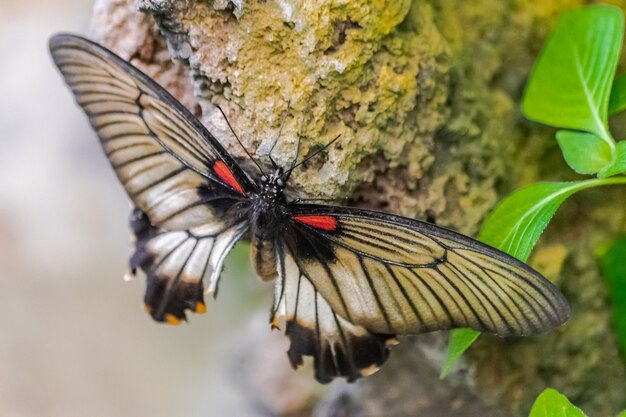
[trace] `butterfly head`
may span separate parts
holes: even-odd
[[[283,178],[284,172],[283,168],[277,167],[275,171],[268,175],[263,175],[261,178],[261,183],[264,194],[269,195],[275,198],[282,194],[285,186],[286,179]]]

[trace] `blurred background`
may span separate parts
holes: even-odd
[[[127,226],[130,205],[98,145],[97,139],[53,66],[47,48],[47,38],[56,31],[87,32],[93,2],[72,0],[33,3],[14,0],[0,0],[0,199],[0,417],[47,416],[154,416],[267,415],[273,412],[264,409],[264,399],[272,395],[245,378],[248,372],[255,372],[252,363],[264,360],[250,355],[282,355],[280,372],[290,372],[286,356],[287,342],[280,332],[270,332],[267,324],[272,288],[260,284],[249,268],[247,247],[238,246],[228,259],[218,301],[209,301],[206,316],[192,316],[189,323],[175,327],[156,324],[141,309],[144,286],[143,277],[129,283],[122,280],[131,249]]]

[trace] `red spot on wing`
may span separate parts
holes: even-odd
[[[214,163],[213,169],[220,179],[237,191],[242,194],[244,194],[244,191],[242,187],[235,178],[231,171],[223,161],[219,160]]]
[[[325,215],[294,215],[292,219],[304,224],[320,229],[329,231],[333,231],[337,229],[337,222],[336,218],[331,216]]]

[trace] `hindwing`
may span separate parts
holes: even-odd
[[[336,314],[300,268],[297,260],[286,247],[280,246],[277,249],[277,263],[278,277],[275,284],[275,295],[272,319],[274,326],[278,326],[280,315],[285,318],[286,325],[285,332],[291,341],[288,356],[292,366],[296,368],[303,363],[303,356],[312,356],[315,370],[315,378],[322,383],[328,383],[336,377],[346,377],[349,382],[376,372],[389,356],[388,346],[398,343],[393,335],[372,333],[363,326],[355,325]]]
[[[144,301],[147,310],[155,320],[175,324],[185,319],[185,310],[202,313],[205,309],[204,298],[205,289],[203,280],[208,277],[207,293],[216,294],[219,278],[225,257],[233,246],[247,231],[245,223],[225,223],[218,228],[207,226],[201,226],[185,231],[168,231],[152,226],[144,213],[136,208],[131,217],[131,227],[136,243],[136,249],[130,261],[131,271],[133,275],[138,268],[144,272],[147,278],[147,286]]]

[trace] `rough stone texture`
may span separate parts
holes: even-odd
[[[150,76],[155,79],[196,115],[200,115],[198,100],[194,97],[193,86],[189,81],[189,71],[186,66],[173,62],[166,47],[166,40],[160,35],[152,17],[137,11],[134,1],[116,0],[96,0],[89,34],[90,38],[111,49]]]
[[[264,164],[284,118],[286,123],[273,155],[283,165],[293,158],[298,135],[302,138],[300,158],[342,134],[338,144],[294,174],[291,186],[303,195],[326,197],[351,196],[352,203],[422,218],[472,234],[500,198],[514,188],[533,181],[574,178],[562,160],[551,130],[524,121],[518,109],[525,81],[548,30],[561,9],[584,2],[577,0],[459,0],[249,1],[139,0],[140,14],[132,1],[98,0],[92,35],[140,66],[191,107],[234,155],[243,155],[216,109],[220,104],[248,149]],[[607,296],[595,259],[596,247],[626,229],[625,198],[620,190],[603,189],[587,192],[565,205],[535,251],[531,263],[561,284],[573,307],[573,317],[565,327],[542,337],[504,341],[484,335],[449,380],[439,382],[436,376],[443,357],[446,334],[404,338],[382,372],[355,385],[334,384],[314,413],[319,416],[444,416],[449,415],[482,416],[526,415],[534,397],[547,386],[554,386],[593,416],[610,416],[626,406],[626,371],[615,344]],[[310,415],[310,402],[301,412],[290,408],[289,415]],[[165,56],[165,44],[177,63],[173,65]],[[251,379],[260,373],[254,367],[249,372]]]

